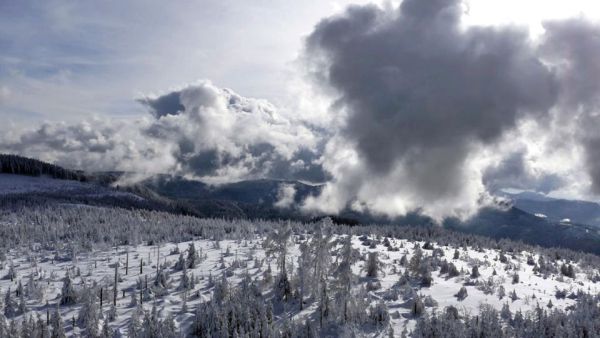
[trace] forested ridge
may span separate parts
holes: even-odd
[[[34,176],[47,176],[58,179],[82,181],[88,181],[84,173],[63,168],[59,166],[38,160],[17,155],[7,154],[0,154],[0,173]]]

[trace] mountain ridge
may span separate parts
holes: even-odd
[[[329,216],[337,223],[353,225],[370,224],[394,224],[419,226],[436,224],[432,219],[416,211],[403,216],[391,219],[383,216],[346,209],[335,215],[319,213],[307,214],[301,209],[301,203],[306,197],[320,193],[321,186],[314,186],[295,181],[262,179],[243,181],[218,185],[212,185],[175,176],[159,175],[131,185],[115,185],[123,173],[116,172],[96,173],[79,172],[79,176],[67,175],[72,181],[76,181],[93,191],[82,192],[40,191],[0,197],[3,201],[0,207],[14,206],[21,202],[34,200],[38,203],[77,203],[110,207],[120,207],[163,211],[206,218],[241,219],[263,219],[274,220],[287,219],[305,222],[313,222]],[[507,238],[547,247],[562,247],[600,254],[600,233],[598,229],[588,225],[579,224],[575,222],[567,224],[539,217],[515,205],[504,209],[490,208],[483,208],[470,219],[465,221],[449,218],[443,221],[441,226],[452,230],[486,236],[497,239]],[[283,197],[279,194],[284,185],[293,186],[294,196],[288,207],[276,207],[277,202]],[[103,193],[93,193],[94,186]],[[32,171],[22,166],[23,171],[27,173]],[[60,168],[68,173],[68,169]]]

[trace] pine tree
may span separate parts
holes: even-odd
[[[312,260],[310,253],[309,247],[306,241],[301,243],[299,247],[300,253],[298,260],[298,270],[297,274],[298,284],[297,282],[299,296],[300,310],[304,310],[304,305],[305,297],[307,293],[308,285],[310,278],[309,273]]]
[[[104,323],[104,325],[103,325],[100,337],[103,338],[113,338],[114,334],[114,332],[113,330],[108,323]]]
[[[380,263],[378,257],[378,253],[376,252],[369,252],[367,261],[366,266],[365,268],[367,273],[367,277],[375,278],[378,276],[378,272],[380,268]]]
[[[505,320],[506,322],[510,323],[512,320],[512,314],[509,307],[508,303],[504,303],[500,314],[501,314],[501,318]]]
[[[200,258],[196,250],[194,243],[193,242],[189,244],[188,249],[188,255],[186,260],[187,266],[187,268],[192,269],[196,267],[196,265],[200,262]]]
[[[279,228],[273,230],[266,239],[264,243],[265,251],[266,255],[269,256],[276,255],[279,273],[277,281],[275,284],[275,293],[280,300],[287,301],[291,294],[291,290],[286,265],[287,258],[292,234],[292,230],[288,221]]]
[[[115,305],[113,304],[112,303],[107,314],[107,321],[109,322],[113,322],[116,320],[117,316],[117,309]],[[133,294],[135,295],[135,291]]]
[[[8,337],[9,331],[7,320],[4,314],[0,312],[0,337]]]
[[[10,286],[5,296],[4,303],[4,314],[7,318],[11,318],[16,315],[18,314],[17,308],[17,304],[14,303],[16,302],[12,299]]]
[[[187,262],[182,252],[179,255],[178,261],[175,263],[174,268],[176,271],[180,271],[184,269],[184,267],[187,268]]]
[[[66,336],[64,329],[62,318],[60,312],[57,308],[53,313],[50,323],[51,323],[53,329],[52,330],[51,338],[65,338]]]
[[[343,313],[342,320],[345,324],[348,320],[348,304],[352,297],[351,292],[355,277],[352,270],[352,266],[357,260],[357,251],[352,248],[352,237],[349,235],[343,239],[342,246],[338,256],[340,260],[335,271],[336,282],[337,298],[342,302],[343,306],[342,313]]]
[[[504,298],[506,294],[505,291],[505,289],[503,285],[500,285],[498,288],[497,294],[499,299],[500,299],[500,300]]]
[[[98,335],[99,317],[99,310],[98,306],[95,301],[95,292],[90,289],[85,289],[82,294],[81,301],[82,305],[79,311],[78,316],[78,322],[80,327],[85,331],[86,335],[90,337],[94,337]]]
[[[68,271],[63,281],[63,285],[61,291],[60,305],[71,305],[76,303],[77,301],[77,296],[70,277]]]
[[[132,338],[143,337],[142,332],[142,323],[140,317],[144,315],[144,312],[142,308],[138,306],[133,312],[127,327],[128,336]]]
[[[24,298],[24,294],[22,290],[22,284],[21,287],[21,292],[19,292],[19,296],[18,311],[19,314],[24,314],[28,311],[26,303]]]
[[[460,302],[466,298],[467,298],[468,294],[467,289],[463,286],[462,286],[459,291],[455,296]]]
[[[424,312],[425,308],[420,296],[416,295],[413,300],[411,307],[411,314],[414,316],[421,316]]]
[[[136,291],[132,291],[131,294],[129,306],[132,307],[137,307],[138,304],[137,293]]]

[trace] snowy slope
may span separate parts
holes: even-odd
[[[210,299],[214,288],[211,278],[215,280],[226,274],[230,283],[235,285],[246,274],[259,281],[264,277],[265,269],[270,266],[276,276],[276,260],[267,258],[263,247],[264,235],[257,235],[247,240],[226,240],[216,241],[199,238],[192,242],[168,243],[160,245],[121,246],[94,250],[90,252],[75,253],[73,261],[62,252],[44,250],[38,247],[17,248],[9,251],[0,273],[6,274],[11,264],[16,272],[16,278],[0,280],[0,287],[4,295],[9,289],[14,293],[20,280],[26,286],[32,279],[40,290],[39,294],[26,300],[29,313],[40,313],[44,319],[47,310],[54,311],[59,300],[64,278],[68,271],[78,291],[95,283],[104,290],[103,313],[107,312],[112,302],[112,287],[115,262],[119,262],[118,270],[120,277],[117,300],[117,320],[108,325],[126,335],[129,321],[136,307],[130,305],[132,295],[140,292],[135,284],[140,280],[152,282],[157,273],[156,262],[160,262],[169,273],[168,293],[163,296],[152,297],[142,306],[149,311],[154,304],[160,310],[162,319],[172,314],[178,329],[183,333],[187,332],[193,320],[195,306]],[[398,335],[406,327],[410,333],[418,318],[411,315],[410,299],[403,299],[402,294],[411,289],[424,297],[431,296],[437,304],[426,308],[428,312],[441,311],[447,306],[453,306],[465,313],[477,313],[480,304],[489,304],[499,310],[507,303],[513,312],[533,310],[538,304],[543,307],[551,301],[556,308],[565,309],[576,301],[568,298],[556,299],[556,290],[567,290],[569,294],[579,290],[591,293],[600,293],[600,284],[592,282],[588,277],[598,271],[591,267],[574,264],[577,275],[572,279],[556,274],[545,277],[535,273],[527,261],[530,255],[537,262],[539,255],[528,252],[519,252],[508,255],[508,263],[498,261],[499,252],[491,249],[459,248],[430,243],[443,252],[443,259],[453,263],[462,274],[451,279],[435,270],[432,274],[433,282],[430,287],[423,287],[412,282],[402,287],[397,284],[408,267],[399,264],[405,254],[409,262],[418,249],[426,257],[433,255],[434,250],[421,250],[425,242],[389,238],[387,247],[382,238],[353,236],[351,245],[361,253],[361,259],[353,265],[356,281],[353,288],[357,290],[371,283],[380,283],[381,287],[368,292],[368,303],[375,304],[383,298],[389,311],[394,332]],[[176,249],[183,253],[192,243],[202,259],[201,263],[186,272],[200,279],[193,289],[186,292],[178,289],[184,272],[173,270],[179,256]],[[73,335],[72,322],[78,315],[81,304],[60,307],[67,334]],[[371,252],[377,252],[381,265],[378,277],[370,278],[365,277],[366,256]],[[289,249],[289,265],[297,264],[300,244],[311,235],[295,236],[294,244]],[[313,305],[301,312],[290,307],[285,314],[291,318],[304,318],[317,309]],[[493,294],[485,294],[477,284],[492,279]],[[461,302],[454,296],[465,283],[469,295]],[[362,334],[366,336],[387,336],[387,330],[379,329]],[[473,266],[478,266],[481,276],[475,279],[468,278]],[[184,293],[186,294],[188,311],[182,314]],[[501,300],[497,293],[501,285],[507,294]],[[507,295],[514,290],[519,299],[512,301]],[[513,283],[514,273],[519,274],[519,283]],[[456,248],[459,253],[459,259],[452,259]],[[271,285],[264,285],[265,298]],[[82,328],[76,327],[74,332],[79,334]],[[129,268],[125,275],[126,260]],[[22,319],[21,314],[13,319]],[[393,294],[400,294],[395,300]]]
[[[95,184],[71,180],[54,179],[54,178],[40,176],[39,177],[9,174],[0,174],[0,196],[4,196],[16,194],[47,193],[54,194],[65,194],[65,196],[74,195],[81,195],[95,197],[107,196],[124,197],[136,199],[141,199],[136,195],[119,191],[106,187]]]

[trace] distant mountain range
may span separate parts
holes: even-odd
[[[215,186],[184,178],[159,175],[132,185],[116,187],[115,184],[123,172],[87,173],[65,169],[39,161],[11,155],[0,155],[0,208],[14,207],[20,203],[75,203],[111,207],[137,208],[185,214],[202,217],[265,219],[291,219],[309,222],[328,216],[332,217],[336,222],[353,225],[364,224],[398,224],[419,226],[434,224],[433,220],[417,212],[393,219],[367,213],[361,213],[348,209],[337,215],[314,214],[308,215],[300,210],[301,203],[306,197],[319,194],[322,187],[294,181],[271,180],[267,179],[243,181]],[[513,200],[514,205],[501,208],[484,208],[469,220],[464,222],[454,219],[444,220],[443,226],[458,231],[488,236],[498,239],[506,238],[549,247],[563,247],[600,254],[600,206],[594,203],[551,199],[541,195],[528,193],[515,195],[504,194]],[[285,186],[293,188],[294,194],[286,207],[277,207],[276,203],[282,198],[281,191]],[[10,178],[11,175],[45,176],[36,181]],[[58,179],[68,179],[72,184],[57,184]],[[45,168],[52,168],[51,173],[61,173],[52,176]],[[572,222],[560,222],[565,218],[569,218]],[[543,214],[548,217],[541,217],[534,214]]]
[[[568,219],[568,222],[592,225],[600,228],[600,204],[587,201],[560,199],[556,199],[532,192],[522,192],[517,194],[503,193],[506,197],[512,198],[514,206],[532,214],[544,215],[550,220],[558,222],[564,222]]]

